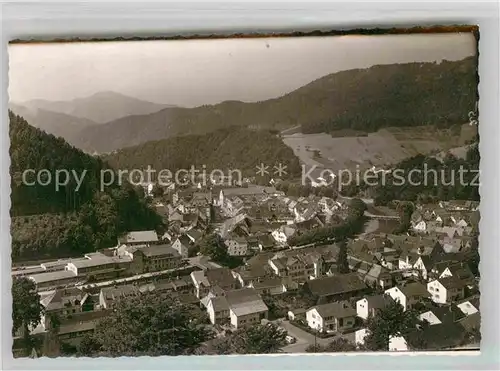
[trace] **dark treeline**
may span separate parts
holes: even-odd
[[[12,260],[38,259],[78,254],[91,251],[97,248],[106,247],[116,244],[116,237],[125,231],[147,228],[153,229],[161,226],[161,218],[149,208],[145,200],[141,199],[134,188],[126,183],[121,186],[115,183],[100,190],[100,182],[101,170],[110,168],[103,161],[88,155],[66,143],[63,139],[52,136],[31,126],[21,117],[10,113],[10,134],[12,218]],[[64,169],[75,172],[79,176],[86,170],[82,183],[78,190],[74,180],[57,190],[53,179],[45,186],[40,184],[33,179],[27,179],[34,185],[25,185],[22,180],[22,173],[30,168],[37,172],[46,168],[54,176],[56,170]]]
[[[283,192],[288,196],[295,197],[306,197],[312,195],[320,197],[324,197],[335,198],[337,197],[336,189],[332,186],[327,186],[313,187],[309,184],[305,184],[305,185],[288,181],[283,181],[276,184],[276,189]]]
[[[393,167],[399,172],[385,175],[385,182],[380,177],[379,184],[373,190],[375,205],[386,205],[393,200],[401,200],[426,203],[455,199],[479,201],[479,164],[480,156],[477,142],[469,147],[465,159],[460,159],[450,154],[446,156],[442,162],[437,159],[420,155],[405,160]]]
[[[300,176],[300,167],[298,159],[290,148],[284,144],[275,132],[267,130],[251,130],[235,126],[202,135],[190,135],[149,142],[138,146],[123,149],[104,157],[115,169],[145,169],[149,165],[157,171],[167,169],[173,172],[182,169],[189,170],[192,166],[201,173],[205,164],[207,172],[217,169],[228,175],[230,170],[240,170],[243,176],[251,177],[256,176],[257,165],[263,164],[268,166],[269,175],[272,176],[274,171],[273,166],[280,164],[286,166],[286,172],[282,177],[289,177]]]
[[[375,131],[383,127],[389,127],[433,125],[437,127],[449,127],[455,124],[462,124],[469,121],[469,112],[474,112],[478,98],[477,87],[477,61],[473,56],[457,62],[443,61],[439,63],[416,63],[374,66],[370,68],[345,71],[331,76],[336,81],[328,81],[331,90],[329,99],[338,109],[332,111],[329,120],[306,122],[302,123],[302,132],[307,133],[328,132],[344,129],[360,130],[368,132]]]

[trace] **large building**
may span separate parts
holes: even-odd
[[[153,245],[151,246],[123,246],[117,249],[117,255],[127,257],[132,260],[131,261],[129,270],[131,274],[137,274],[174,269],[180,266],[182,259],[181,255],[169,245]]]

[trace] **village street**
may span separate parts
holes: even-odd
[[[289,336],[290,335],[297,339],[296,343],[287,345],[283,349],[283,353],[305,353],[306,348],[310,345],[315,345],[315,336],[293,325],[287,320],[276,320],[272,322],[278,325],[287,331]],[[320,345],[325,346],[332,341],[337,338],[341,336],[347,338],[354,343],[354,333],[350,334],[342,335],[338,335],[326,338],[316,337],[316,343]]]

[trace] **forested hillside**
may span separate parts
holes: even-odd
[[[338,72],[325,76],[281,97],[260,102],[247,103],[236,101],[228,101],[213,105],[206,105],[194,108],[167,108],[153,114],[128,116],[96,127],[87,127],[82,130],[77,143],[78,147],[89,151],[106,152],[155,140],[176,136],[207,133],[236,125],[243,127],[280,130],[298,126],[306,133],[327,132],[347,128],[367,132],[390,126],[395,127],[433,125],[444,127],[468,122],[470,112],[475,110],[478,82],[477,61],[474,56],[460,61],[443,61],[439,63],[417,63],[382,65]]]
[[[428,203],[454,199],[480,201],[479,186],[480,178],[479,174],[480,154],[477,142],[469,147],[465,159],[460,159],[448,153],[442,162],[434,158],[420,155],[404,160],[395,166],[392,174],[388,174],[384,182],[380,181],[379,185],[372,190],[376,205],[385,205],[393,200],[418,201],[424,203]]]
[[[74,255],[115,244],[117,235],[125,231],[146,228],[154,228],[160,226],[160,219],[147,205],[130,185],[119,186],[115,184],[100,190],[101,170],[109,168],[102,160],[85,154],[71,146],[62,139],[45,133],[31,126],[21,117],[10,112],[11,199],[12,233],[12,260]],[[22,173],[30,168],[37,172],[46,168],[50,173],[53,180],[44,186],[36,182],[32,185],[23,184]],[[55,171],[61,169],[73,171],[79,176],[86,171],[79,189],[74,179],[56,191],[54,180]],[[26,179],[32,183],[36,178],[32,176]],[[45,176],[42,181],[48,180]]]
[[[89,96],[65,101],[30,100],[22,104],[31,109],[40,109],[73,116],[79,118],[90,120],[96,123],[103,123],[107,122],[131,115],[143,115],[155,112],[168,107],[172,107],[172,105],[154,103],[142,100],[111,91],[102,91]]]
[[[468,122],[470,112],[475,112],[478,97],[477,88],[478,84],[476,59],[471,57],[458,62],[443,61],[439,63],[416,63],[374,66],[368,69],[362,69],[345,71],[322,78],[295,92],[305,94],[312,93],[319,97],[319,92],[323,92],[325,100],[321,107],[331,104],[329,118],[321,120],[311,120],[302,122],[302,131],[306,133],[327,132],[345,128],[370,132],[383,127],[396,127],[430,125],[445,128],[455,124],[462,124]]]
[[[41,109],[31,109],[21,105],[10,103],[9,108],[17,115],[21,116],[31,124],[31,125],[57,137],[62,137],[69,143],[73,145],[78,142],[81,130],[86,127],[98,124],[87,119],[69,115],[67,114]]]
[[[192,135],[148,142],[142,145],[123,149],[103,158],[116,169],[144,169],[149,165],[156,170],[167,169],[173,172],[179,169],[189,169],[193,166],[200,171],[205,164],[207,170],[220,169],[225,173],[233,169],[239,169],[244,176],[252,177],[256,175],[256,167],[262,163],[269,166],[269,170],[272,174],[274,165],[282,164],[286,166],[287,174],[283,177],[300,176],[300,167],[298,159],[290,148],[284,144],[276,133],[266,130],[251,130],[239,127],[231,127],[203,135]]]

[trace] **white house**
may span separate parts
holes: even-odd
[[[384,292],[392,297],[392,299],[400,303],[403,307],[405,311],[414,307],[416,303],[421,303],[422,299],[430,296],[425,285],[416,282],[401,286],[396,286],[389,289]]]
[[[337,332],[352,329],[355,323],[356,311],[347,301],[340,301],[342,302],[337,302],[320,305],[310,308],[306,313],[306,321],[309,327],[321,332]]]
[[[357,316],[365,320],[367,320],[369,316],[375,316],[378,310],[382,309],[393,299],[387,295],[375,295],[373,296],[369,296],[359,300],[356,303],[356,308]]]
[[[427,289],[432,298],[433,301],[438,304],[448,304],[464,299],[465,295],[465,283],[461,280],[454,277],[446,277],[430,281],[427,285]]]
[[[230,316],[229,311],[229,306],[225,297],[220,295],[219,297],[213,297],[209,299],[206,309],[211,323],[214,325],[217,324],[222,324],[229,321]]]
[[[258,293],[254,289],[248,288],[235,290],[226,292],[226,299],[229,307],[230,323],[236,329],[260,324],[262,319],[267,319],[268,315],[268,308]]]
[[[188,258],[189,254],[189,248],[192,244],[192,240],[187,236],[183,234],[176,239],[172,245],[172,248],[176,250],[181,256],[183,258]]]
[[[414,263],[413,268],[414,271],[419,273],[424,280],[427,280],[428,274],[431,268],[431,261],[429,257],[427,256],[419,256],[416,262]]]
[[[236,236],[231,236],[224,241],[225,246],[227,247],[227,251],[230,256],[243,256],[248,255],[248,243],[246,239],[242,237]]]
[[[473,274],[467,264],[463,263],[455,263],[451,264],[444,269],[439,276],[439,278],[454,277],[457,279],[461,280],[470,287],[473,287],[475,283],[475,278]]]

